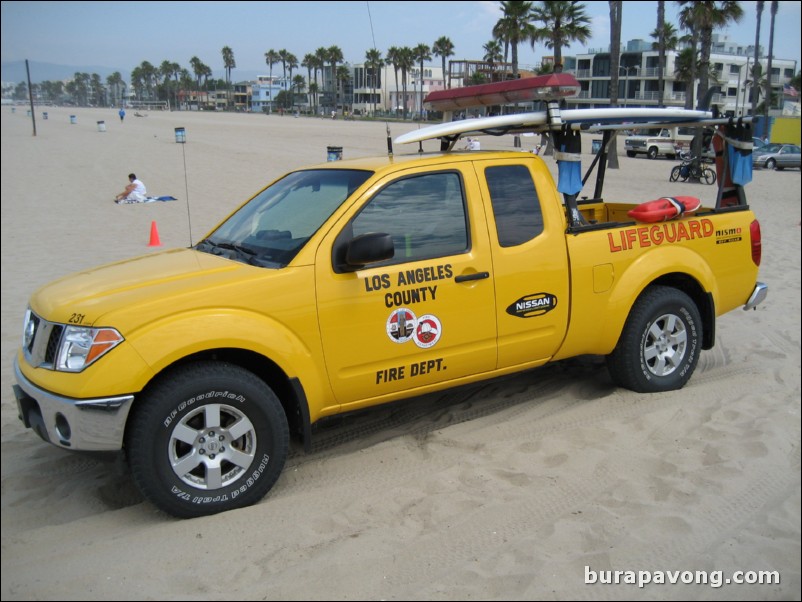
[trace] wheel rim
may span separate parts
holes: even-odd
[[[687,347],[688,339],[685,324],[679,317],[673,314],[665,314],[653,322],[646,333],[643,351],[643,356],[647,367],[651,373],[657,376],[667,376],[673,373],[682,363]]]
[[[169,460],[174,473],[184,482],[198,489],[215,490],[229,485],[244,475],[251,465],[256,452],[257,440],[255,428],[247,416],[235,408],[224,404],[210,404],[199,408],[186,415],[171,431],[169,445]]]

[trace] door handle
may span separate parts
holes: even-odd
[[[459,283],[489,278],[489,272],[477,272],[477,273],[455,276],[455,282]]]

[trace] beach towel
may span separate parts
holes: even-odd
[[[144,198],[146,199],[140,201],[136,200],[115,200],[115,204],[136,204],[158,202],[169,201],[173,201],[178,199],[172,196],[148,196]]]

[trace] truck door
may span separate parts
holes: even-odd
[[[328,374],[338,402],[353,409],[379,401],[379,397],[492,370],[496,364],[496,323],[489,240],[476,176],[469,163],[442,168],[437,172],[414,170],[388,177],[356,204],[355,209],[337,225],[320,246],[316,260],[316,284],[319,322]],[[388,233],[394,244],[394,258],[359,268],[344,265],[343,250],[352,239],[368,233]]]
[[[488,217],[492,248],[499,351],[498,368],[531,363],[537,366],[553,356],[566,335],[570,311],[569,284],[569,268],[565,236],[566,222],[561,200],[546,169],[529,159],[518,162],[514,161],[478,163],[479,180],[485,191],[484,198],[489,199]]]

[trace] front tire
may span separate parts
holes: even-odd
[[[773,159],[768,159],[765,165],[766,169],[773,170],[776,168],[776,161]]]
[[[673,167],[670,173],[670,181],[673,182],[677,181],[680,177],[681,173],[681,166],[677,166]]]
[[[697,366],[702,340],[702,322],[698,308],[689,296],[680,290],[663,286],[654,286],[645,290],[635,303],[625,324],[616,348],[607,358],[607,366],[613,381],[618,385],[637,392],[660,392],[680,389],[687,383]]]
[[[708,168],[704,168],[702,171],[702,177],[707,185],[711,185],[715,183],[716,179],[716,173],[712,170]]]
[[[633,158],[636,156],[636,152],[635,151],[631,151],[627,150],[626,153],[627,157],[632,158]]]
[[[239,366],[220,362],[198,362],[178,369],[156,383],[138,403],[126,439],[126,448],[133,478],[143,495],[164,512],[182,518],[203,516],[251,505],[262,499],[279,477],[288,453],[289,431],[285,414],[277,397],[263,381]]]
[[[648,159],[652,160],[656,159],[658,155],[658,151],[657,147],[650,147],[647,152],[647,155]]]

